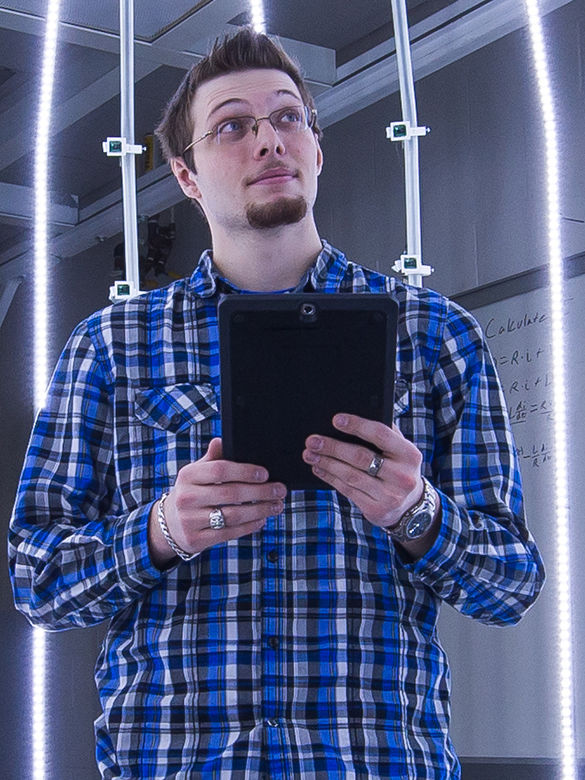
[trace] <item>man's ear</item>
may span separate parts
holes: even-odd
[[[201,193],[196,183],[196,175],[186,164],[182,157],[174,157],[170,159],[170,167],[182,190],[188,198],[198,200],[201,198]]]
[[[317,175],[320,175],[323,167],[323,153],[318,139],[315,135],[315,139],[317,148]]]

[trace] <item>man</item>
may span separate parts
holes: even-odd
[[[449,672],[435,629],[440,599],[482,622],[515,623],[536,598],[543,580],[542,562],[523,521],[517,462],[496,373],[477,326],[465,312],[434,292],[414,289],[351,263],[319,237],[312,213],[323,159],[312,99],[294,65],[270,39],[245,29],[221,43],[189,73],[168,106],[158,133],[180,187],[204,212],[212,235],[212,250],[204,253],[190,278],[95,314],[77,328],[65,349],[33,433],[11,526],[11,568],[17,605],[34,623],[56,629],[111,621],[96,673],[103,711],[96,724],[98,762],[104,778],[458,778],[460,768],[448,735]],[[340,412],[334,427],[356,435],[363,444],[347,444],[314,432],[300,455],[330,489],[289,492],[260,466],[222,459],[216,304],[220,294],[293,290],[392,294],[400,306],[395,425],[391,427]]]

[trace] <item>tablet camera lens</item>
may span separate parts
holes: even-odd
[[[312,303],[306,303],[301,304],[300,311],[301,320],[307,322],[312,322],[316,319],[317,315],[317,307]]]

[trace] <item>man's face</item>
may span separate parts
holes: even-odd
[[[185,193],[197,199],[204,211],[213,234],[215,225],[230,229],[246,226],[261,229],[299,222],[312,211],[317,191],[317,180],[322,164],[322,153],[314,133],[309,129],[294,133],[278,133],[266,119],[258,124],[257,136],[252,132],[236,143],[218,144],[215,135],[208,136],[192,147],[196,172],[173,168]],[[193,139],[198,138],[225,120],[239,116],[264,117],[281,108],[303,105],[299,91],[290,77],[282,71],[269,69],[257,69],[223,75],[203,83],[197,90],[192,107],[194,124]]]

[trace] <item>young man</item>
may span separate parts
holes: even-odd
[[[523,521],[518,469],[500,388],[480,331],[469,315],[433,291],[414,289],[351,263],[319,237],[312,214],[323,159],[312,100],[295,66],[273,42],[246,29],[220,44],[188,74],[172,100],[157,133],[184,194],[198,203],[209,223],[213,249],[204,253],[190,278],[95,314],[77,328],[64,352],[33,433],[11,526],[11,566],[17,606],[36,624],[58,629],[111,620],[96,676],[104,712],[96,723],[98,763],[104,778],[346,778],[388,777],[445,780],[459,777],[459,765],[448,735],[448,666],[435,632],[440,599],[482,622],[515,623],[536,598],[543,580],[542,562]],[[294,290],[391,294],[400,304],[395,427],[341,413],[334,418],[335,428],[355,434],[362,444],[348,444],[314,433],[300,455],[331,489],[289,492],[261,467],[222,459],[216,304],[221,293]]]

